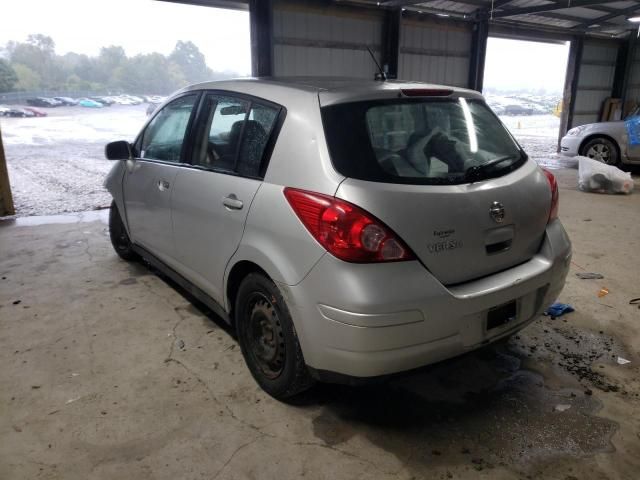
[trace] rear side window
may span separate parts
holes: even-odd
[[[347,103],[322,108],[322,117],[332,161],[337,171],[346,176],[364,180],[391,183],[438,184],[454,184],[468,181],[470,172],[474,172],[474,180],[478,179],[477,173],[481,171],[486,178],[501,175],[515,169],[526,160],[520,148],[501,123],[483,102],[462,98],[440,99],[426,99],[420,98]]]
[[[182,149],[190,117],[198,95],[188,95],[179,98],[168,104],[154,117],[145,130],[141,141],[140,154],[141,158],[177,162],[181,161]]]
[[[235,97],[210,94],[205,99],[205,107],[203,133],[195,152],[194,164],[200,166],[223,172],[233,173],[249,177],[260,177],[263,162],[269,141],[277,122],[281,108]]]

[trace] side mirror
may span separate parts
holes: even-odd
[[[133,158],[132,148],[129,142],[125,141],[116,141],[108,143],[105,147],[105,157],[109,160],[128,160]]]

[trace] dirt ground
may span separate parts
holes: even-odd
[[[559,318],[542,317],[505,345],[493,346],[377,386],[362,388],[320,385],[292,404],[280,403],[263,394],[249,375],[234,337],[216,318],[143,265],[123,263],[110,249],[104,212],[43,220],[35,217],[2,223],[0,233],[0,479],[248,479],[252,478],[373,479],[617,479],[634,480],[640,477],[640,310],[628,301],[639,296],[640,195],[612,196],[581,193],[576,188],[576,170],[557,170],[561,189],[561,216],[574,244],[573,267],[560,301],[571,303],[577,311]],[[599,272],[603,280],[579,280],[574,274],[581,272]],[[597,293],[604,286],[610,293],[600,299]],[[619,357],[631,362],[620,366]]]

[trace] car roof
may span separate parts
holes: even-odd
[[[451,90],[454,96],[462,96],[472,98],[482,98],[481,94],[475,91],[452,86],[442,85],[413,81],[391,80],[386,81],[341,77],[251,77],[247,78],[207,82],[193,85],[185,88],[181,92],[206,89],[219,90],[226,90],[258,96],[281,103],[276,97],[282,97],[286,101],[287,94],[305,94],[319,96],[323,105],[353,101],[369,98],[390,97],[397,97],[400,90],[414,89],[435,90]]]

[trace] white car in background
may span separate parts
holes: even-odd
[[[585,156],[600,161],[609,165],[618,166],[622,164],[640,164],[640,145],[634,145],[630,142],[626,123],[632,118],[640,115],[640,108],[628,116],[627,120],[595,123],[578,126],[568,131],[561,141],[561,153],[566,156]]]

